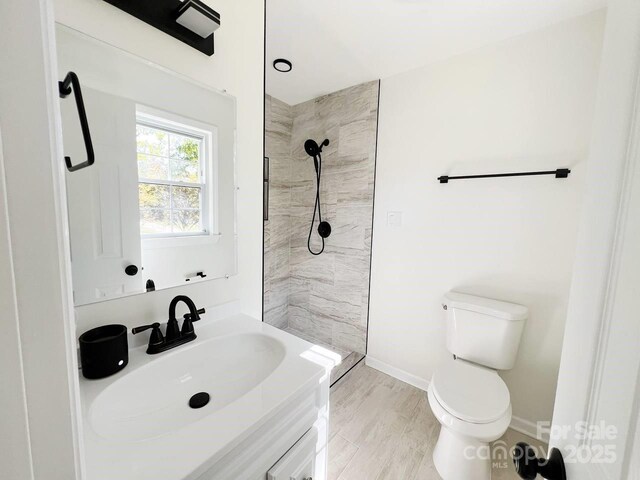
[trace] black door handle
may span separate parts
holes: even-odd
[[[76,165],[72,165],[70,156],[64,156],[67,169],[71,172],[73,172],[89,166],[93,165],[95,158],[91,137],[79,80],[76,73],[69,71],[64,80],[59,82],[59,92],[60,98],[65,98],[72,93],[74,94],[77,109],[86,150],[87,158],[85,162]]]
[[[566,474],[564,461],[561,453],[556,447],[550,450],[548,459],[540,459],[536,457],[535,450],[528,444],[521,442],[516,444],[513,453],[513,460],[517,474],[523,479],[528,480],[534,480],[539,475],[548,480],[566,480]]]
[[[137,266],[132,264],[133,265],[128,265],[125,269],[125,273],[130,276],[136,276],[139,270]]]

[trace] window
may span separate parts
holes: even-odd
[[[211,132],[188,124],[144,113],[138,111],[136,130],[140,221],[140,231],[143,238],[174,237],[205,235],[210,234],[212,221],[210,217],[211,189],[208,183],[211,167]]]

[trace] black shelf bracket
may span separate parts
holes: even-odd
[[[566,168],[555,169],[557,170],[545,171],[522,172],[508,173],[490,174],[455,176],[442,176],[438,177],[438,181],[442,184],[449,183],[450,180],[465,179],[491,178],[504,177],[532,176],[553,175],[557,178],[567,178],[571,172],[571,170]]]

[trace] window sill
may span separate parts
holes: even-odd
[[[218,243],[223,234],[217,234],[186,236],[151,238],[142,238],[142,249],[156,249],[182,247],[190,247],[198,245],[212,245]]]

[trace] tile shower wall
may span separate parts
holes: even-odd
[[[265,321],[281,328],[296,330],[341,350],[364,353],[366,346],[369,274],[377,125],[378,82],[371,82],[334,93],[291,107],[267,96],[266,121],[266,151],[271,163],[270,216],[265,225]],[[323,219],[332,225],[332,235],[327,239],[324,254],[312,256],[306,248],[315,197],[315,173],[313,161],[303,149],[304,142],[308,137],[320,142],[328,137],[330,144],[323,151],[321,198]],[[313,226],[312,247],[316,252],[322,245],[316,232],[317,222]]]
[[[281,329],[288,328],[288,311],[290,288],[290,264],[289,260],[291,219],[290,214],[291,200],[290,189],[291,167],[291,137],[293,122],[293,108],[274,98],[267,96],[265,107],[265,154],[269,158],[270,176],[269,199],[269,220],[264,223],[264,321]]]

